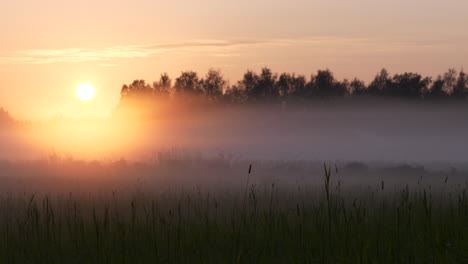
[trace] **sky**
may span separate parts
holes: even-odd
[[[468,0],[399,0],[387,1],[365,0],[221,0],[173,1],[145,0],[67,0],[0,0],[0,106],[6,108],[16,119],[31,120],[48,120],[58,116],[74,118],[103,117],[109,114],[118,102],[121,85],[140,78],[153,82],[165,71],[174,79],[184,70],[194,70],[203,76],[210,68],[219,69],[233,85],[247,69],[258,71],[266,65],[276,72],[294,72],[308,76],[319,69],[330,68],[339,79],[358,77],[368,82],[383,66],[392,73],[410,71],[432,76],[442,73],[450,67],[461,69],[468,66]],[[96,98],[87,102],[79,101],[74,94],[76,87],[86,81],[96,87]]]

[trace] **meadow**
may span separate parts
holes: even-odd
[[[105,163],[53,157],[47,160],[23,162],[0,162],[2,184],[0,192],[0,263],[466,263],[468,259],[468,172],[453,170],[427,170],[421,166],[400,165],[372,166],[360,163],[342,163],[332,164],[302,161],[292,162],[266,161],[253,163],[222,156],[212,159],[180,157],[174,154],[160,153],[154,160],[145,162],[131,162],[123,160]]]
[[[221,1],[88,0],[0,1],[0,92],[0,264],[187,263],[277,264],[290,263],[457,263],[468,264],[468,73],[464,71],[468,61],[468,0],[358,1],[293,0]]]

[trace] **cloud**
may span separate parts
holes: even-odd
[[[0,63],[7,64],[39,64],[62,63],[74,63],[95,61],[101,63],[97,65],[106,67],[119,66],[113,61],[120,59],[131,59],[148,57],[161,52],[172,52],[175,54],[182,54],[192,52],[209,52],[209,56],[224,57],[233,57],[240,56],[240,49],[250,47],[255,47],[276,46],[280,47],[297,46],[305,46],[311,49],[325,53],[332,52],[387,52],[407,50],[429,49],[434,46],[423,43],[405,42],[391,42],[383,40],[375,40],[363,38],[329,37],[323,37],[284,38],[268,39],[221,40],[211,39],[206,39],[175,43],[160,43],[145,45],[137,45],[117,46],[98,49],[73,48],[61,49],[34,49],[14,51],[8,57],[0,57]]]
[[[145,45],[138,45],[118,46],[99,49],[86,49],[82,48],[60,49],[39,49],[21,50],[12,52],[11,56],[5,57],[0,57],[0,63],[21,64],[44,64],[66,62],[78,62],[101,61],[106,62],[118,59],[127,59],[148,57],[154,54],[166,51],[183,52],[210,50],[217,52],[224,50],[224,53],[219,53],[226,55],[226,50],[243,46],[260,44],[260,41],[248,41],[244,40],[238,41],[210,40],[195,40],[195,41],[179,43],[168,43]],[[113,63],[101,63],[100,66],[117,66]]]
[[[63,62],[77,62],[100,61],[107,61],[115,59],[135,58],[148,56],[152,54],[151,51],[139,48],[135,46],[117,46],[119,47],[114,47],[102,49],[54,49],[22,50],[13,52],[15,56],[0,58],[0,61],[19,64],[45,64]]]

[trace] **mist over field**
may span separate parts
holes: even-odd
[[[468,62],[468,0],[389,0],[385,1],[293,0],[152,1],[126,0],[19,0],[0,2],[0,214],[0,264],[115,264],[180,263],[273,264],[372,263],[385,264],[468,263],[468,74],[465,70]]]
[[[468,107],[463,103],[452,104],[446,103],[423,103],[392,99],[352,100],[337,99],[313,102],[311,106],[284,104],[211,108],[195,111],[189,114],[169,115],[163,117],[150,119],[113,119],[89,121],[60,120],[38,123],[29,123],[13,128],[4,127],[1,131],[1,140],[0,158],[9,160],[36,159],[44,158],[52,153],[82,159],[105,159],[150,160],[160,152],[176,149],[189,155],[201,155],[205,157],[213,157],[220,154],[229,155],[245,160],[267,160],[290,161],[299,160],[322,161],[346,161],[431,164],[444,163],[460,166],[465,162],[468,155],[468,141],[464,139],[468,133],[468,118],[466,114]]]
[[[468,147],[467,88],[455,88],[449,93],[439,89],[440,84],[429,87],[430,79],[414,74],[396,75],[390,79],[384,69],[368,87],[356,79],[352,83],[335,81],[330,71],[321,71],[306,84],[305,78],[283,74],[286,84],[265,68],[260,76],[248,71],[243,81],[225,91],[220,72],[210,71],[205,79],[199,80],[195,72],[183,72],[173,87],[166,74],[151,86],[141,79],[122,87],[120,103],[106,119],[85,119],[57,118],[47,121],[17,121],[4,110],[0,111],[0,236],[7,246],[0,248],[0,259],[31,263],[44,260],[48,263],[148,263],[156,260],[165,263],[248,263],[332,263],[348,262],[405,263],[464,263],[467,258],[468,180]],[[460,73],[460,84],[465,85],[465,75]]]
[[[169,147],[173,145],[199,151],[204,154],[223,152],[232,153],[248,159],[273,160],[323,160],[407,162],[429,162],[440,161],[465,162],[468,149],[468,143],[464,138],[468,130],[466,113],[467,107],[461,104],[457,106],[435,105],[421,105],[398,101],[356,102],[331,101],[318,102],[311,107],[301,107],[289,106],[281,110],[272,110],[268,107],[248,108],[239,108],[209,112],[188,120],[165,120],[155,126],[154,130],[150,129],[148,136],[154,138],[146,141],[147,145],[157,148],[161,146]]]

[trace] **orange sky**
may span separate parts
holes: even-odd
[[[167,72],[174,78],[183,70],[194,70],[203,74],[211,67],[220,69],[233,84],[248,69],[258,70],[265,65],[277,72],[290,71],[308,75],[320,68],[331,68],[339,78],[351,78],[357,76],[368,81],[384,66],[391,72],[415,71],[432,76],[441,73],[450,67],[463,68],[468,63],[468,0],[402,0],[386,1],[364,0],[318,0],[314,1],[298,0],[235,0],[161,1],[149,0],[131,1],[127,0],[77,1],[49,0],[3,0],[0,9],[0,105],[9,110],[15,117],[23,119],[44,120],[58,115],[77,118],[105,116],[118,103],[120,86],[137,78],[143,78],[149,81],[156,80],[161,72]],[[97,89],[96,99],[86,102],[78,101],[73,90],[82,82],[92,83]]]

